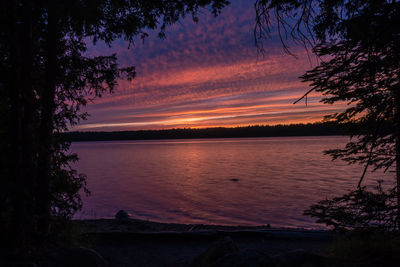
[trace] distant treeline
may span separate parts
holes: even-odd
[[[346,126],[331,122],[326,122],[322,123],[280,125],[270,126],[253,126],[229,128],[220,127],[214,128],[204,128],[200,129],[188,128],[178,129],[156,130],[123,131],[103,132],[70,132],[66,133],[67,137],[72,141],[100,141],[123,140],[138,140],[161,139],[181,139],[204,138],[227,138],[250,137],[268,137],[291,136],[313,136],[336,135],[342,135],[346,134]]]

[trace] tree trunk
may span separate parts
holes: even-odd
[[[394,91],[394,95],[395,107],[394,113],[395,141],[395,156],[396,172],[395,170],[396,176],[396,180],[397,202],[397,226],[399,231],[400,229],[400,89],[395,89]]]
[[[23,182],[21,167],[22,167],[22,128],[22,112],[21,89],[21,61],[19,35],[20,28],[18,25],[18,9],[16,3],[13,1],[9,1],[10,19],[12,27],[10,31],[11,42],[10,47],[11,48],[10,55],[12,70],[12,82],[10,85],[11,111],[12,117],[9,122],[12,126],[9,135],[11,142],[11,151],[10,149],[12,159],[11,164],[12,171],[9,178],[12,186],[11,191],[15,193],[11,196],[12,212],[11,238],[12,245],[14,248],[20,245],[18,241],[24,233],[25,229],[22,224],[23,218],[24,199],[22,196],[22,190],[21,186]],[[12,183],[12,178],[15,181]]]
[[[27,0],[22,2],[22,6],[18,6],[14,1],[7,2],[10,13],[11,29],[11,67],[13,75],[13,82],[9,85],[12,109],[10,121],[12,126],[8,133],[11,138],[11,148],[10,155],[12,159],[11,167],[13,171],[8,178],[12,185],[13,198],[12,205],[13,210],[11,230],[12,247],[22,249],[31,242],[35,231],[35,220],[33,216],[34,198],[34,174],[33,129],[33,104],[34,98],[31,75],[32,63],[32,21],[31,16],[32,10],[31,1]]]
[[[21,84],[22,116],[21,124],[22,156],[22,182],[21,186],[23,195],[24,203],[23,214],[25,227],[28,235],[32,236],[35,231],[35,220],[33,215],[34,207],[35,173],[34,164],[35,160],[34,155],[34,138],[33,117],[34,111],[33,107],[35,99],[33,90],[32,79],[32,12],[32,4],[30,0],[23,1],[21,31],[21,54],[22,58],[21,63],[21,75],[22,79]]]
[[[41,111],[39,137],[38,142],[40,146],[38,164],[38,172],[37,176],[38,182],[38,189],[37,191],[38,205],[39,225],[41,234],[47,234],[49,230],[50,222],[51,188],[51,167],[54,123],[55,98],[57,67],[57,20],[54,0],[48,2],[48,13],[46,55],[46,80],[43,93],[41,97]]]

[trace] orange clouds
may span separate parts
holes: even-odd
[[[304,51],[298,50],[299,59],[282,54],[281,45],[276,39],[272,39],[264,57],[258,55],[252,39],[254,12],[248,1],[237,0],[218,17],[214,18],[210,15],[201,15],[199,24],[194,24],[186,18],[181,24],[173,25],[167,32],[167,40],[161,40],[151,37],[143,44],[139,44],[131,50],[127,50],[127,45],[122,41],[114,45],[112,52],[117,52],[120,64],[124,66],[135,65],[138,71],[138,77],[131,82],[120,80],[117,92],[105,97],[88,106],[87,111],[92,115],[89,120],[77,126],[71,130],[123,130],[154,129],[180,127],[239,126],[257,124],[271,124],[320,121],[325,114],[337,111],[344,107],[323,105],[317,101],[322,97],[316,94],[310,95],[308,107],[301,103],[295,105],[291,104],[309,89],[307,85],[300,82],[297,77],[310,68],[310,63]],[[91,54],[107,53],[108,49],[101,47],[93,47]]]

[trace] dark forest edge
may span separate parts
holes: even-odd
[[[141,140],[164,139],[183,139],[206,138],[229,138],[252,137],[272,137],[305,136],[320,136],[345,135],[349,133],[351,127],[347,124],[339,124],[335,122],[320,122],[316,123],[279,125],[256,125],[252,126],[236,127],[190,128],[180,128],[157,130],[120,131],[114,131],[108,132],[102,131],[96,132],[92,131],[86,132],[81,132],[77,131],[64,133],[71,142],[87,141],[103,141],[126,140]]]

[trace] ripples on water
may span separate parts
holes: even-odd
[[[119,209],[124,209],[135,218],[164,222],[239,225],[256,225],[271,224],[272,226],[318,228],[313,219],[302,215],[303,211],[318,200],[338,195],[355,188],[362,170],[361,166],[350,166],[340,160],[332,162],[329,156],[323,155],[323,150],[341,147],[348,141],[347,137],[297,137],[263,138],[207,139],[140,141],[87,142],[72,143],[72,151],[78,153],[81,161],[74,167],[88,176],[87,181],[91,193],[91,197],[84,197],[84,208],[75,218],[111,218]],[[380,173],[367,174],[367,183],[374,185],[376,179],[383,177]]]

